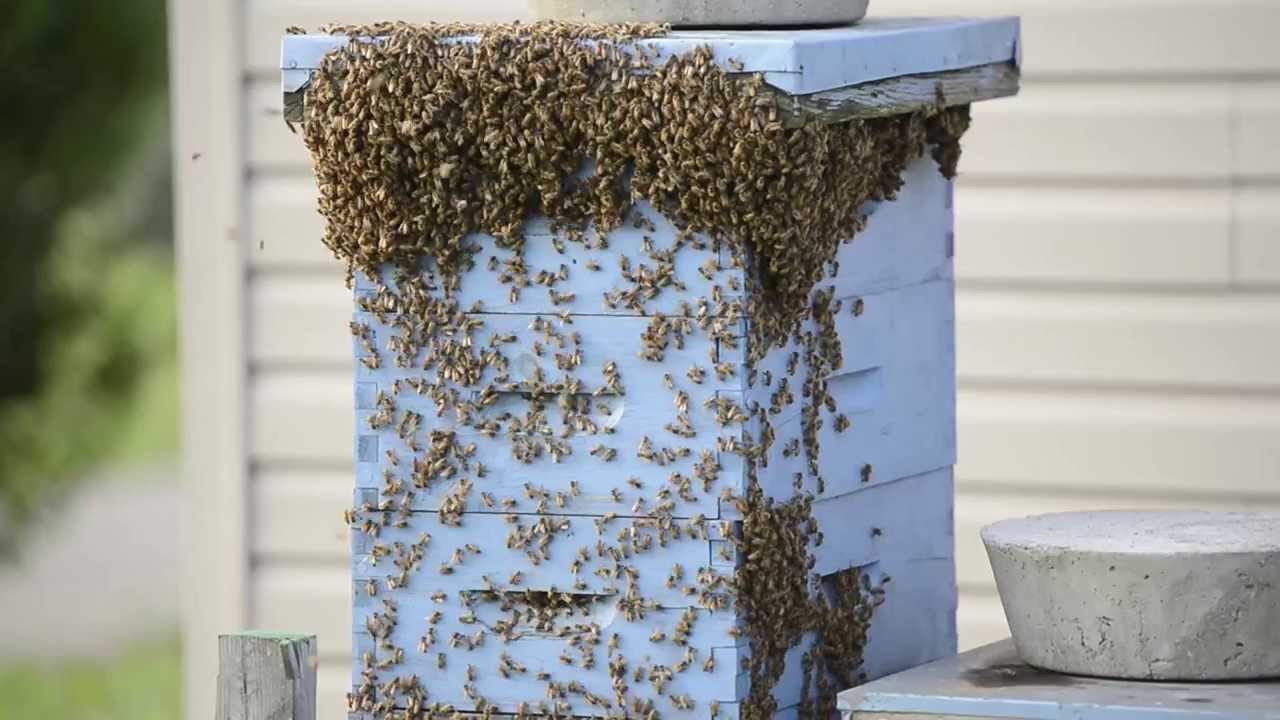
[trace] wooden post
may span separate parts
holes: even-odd
[[[216,720],[316,720],[316,637],[309,635],[250,631],[242,633],[219,636],[219,663]]]

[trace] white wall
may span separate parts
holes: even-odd
[[[1280,506],[1280,47],[1267,35],[1280,24],[1280,5],[1272,0],[896,0],[883,0],[871,14],[1023,14],[1025,90],[1020,98],[982,104],[967,142],[958,194],[960,449],[957,512],[962,647],[1001,637],[1006,631],[976,529],[998,518],[1059,509],[1131,506],[1213,507]],[[189,143],[176,148],[178,166],[187,175],[183,259],[188,321],[214,323],[220,333],[187,338],[188,471],[200,529],[190,551],[217,571],[194,574],[190,596],[219,601],[189,602],[188,656],[192,717],[207,717],[214,670],[210,634],[237,624],[320,633],[322,718],[340,718],[349,640],[347,550],[340,512],[350,501],[350,370],[344,326],[350,307],[337,266],[321,248],[305,151],[279,118],[278,43],[281,28],[327,21],[438,17],[501,18],[521,2],[428,3],[416,0],[226,0],[211,11],[233,30],[207,47],[179,47],[179,54],[234,63],[233,92],[223,103],[190,94],[179,121],[214,137],[226,165],[197,183]],[[199,25],[191,10],[175,20],[178,37],[195,44]],[[228,194],[212,211],[201,202],[211,186]],[[205,243],[232,243],[232,249],[210,250]]]
[[[957,520],[962,648],[1002,637],[1007,631],[977,530],[999,518],[1057,510],[1120,507],[1280,507],[1280,46],[1265,36],[1280,20],[1280,5],[1270,0],[1022,0],[907,0],[894,3],[894,12],[949,14],[1018,13],[1024,17],[1024,89],[1019,98],[977,106],[957,194],[958,358],[960,380]]]

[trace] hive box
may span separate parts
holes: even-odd
[[[743,460],[723,447],[703,405],[727,398],[739,407],[768,406],[785,376],[799,399],[805,355],[792,345],[773,349],[747,373],[746,343],[711,340],[698,332],[667,348],[660,362],[641,359],[642,335],[656,313],[679,314],[682,303],[750,284],[714,245],[683,248],[674,261],[683,292],[668,288],[637,310],[605,303],[603,296],[621,289],[616,272],[584,272],[589,263],[613,270],[624,255],[636,264],[672,245],[677,233],[666,219],[641,203],[633,211],[653,225],[613,230],[606,250],[559,242],[540,218],[529,218],[523,258],[531,274],[569,270],[557,297],[534,285],[513,298],[483,267],[491,256],[499,265],[513,256],[482,235],[476,271],[462,278],[459,307],[474,308],[474,343],[502,345],[511,388],[485,400],[485,413],[526,414],[532,397],[518,383],[562,376],[558,355],[581,350],[576,401],[592,405],[596,430],[567,437],[560,458],[517,459],[507,434],[490,437],[438,409],[432,395],[405,390],[425,373],[367,360],[370,348],[387,348],[397,312],[370,313],[378,284],[358,276],[354,322],[369,332],[355,346],[356,506],[377,509],[385,472],[399,473],[415,454],[393,424],[379,422],[380,401],[395,394],[398,413],[417,412],[419,444],[433,431],[451,432],[487,468],[464,497],[455,482],[439,482],[414,493],[402,527],[387,527],[376,537],[353,532],[354,682],[359,684],[365,661],[387,661],[389,650],[371,635],[393,599],[397,621],[388,640],[405,653],[379,679],[416,675],[434,701],[472,710],[479,695],[507,714],[547,696],[539,671],[605,699],[612,696],[605,641],[614,638],[632,668],[677,667],[694,652],[694,665],[673,674],[657,707],[660,717],[707,717],[714,701],[721,717],[734,717],[750,686],[742,667],[751,650],[733,606],[711,612],[685,591],[700,569],[730,575],[738,560],[724,534],[739,532],[738,509],[723,493],[744,494],[747,482]],[[814,292],[835,290],[835,328],[844,363],[824,378],[839,409],[852,423],[843,433],[827,420],[819,433],[821,487],[788,443],[800,436],[801,402],[770,418],[777,440],[757,478],[766,493],[782,502],[809,493],[824,542],[812,548],[814,572],[825,577],[857,567],[883,600],[873,612],[862,672],[876,678],[956,651],[952,515],[955,414],[952,187],[927,155],[908,166],[896,200],[866,207],[867,228],[839,250],[836,265]],[[797,31],[681,32],[646,42],[669,54],[710,43],[719,60],[734,59],[813,112],[840,111],[846,118],[909,111],[936,103],[940,87],[949,99],[978,100],[1016,91],[1017,20],[867,21],[854,28]],[[573,622],[600,628],[593,666],[583,666],[584,653],[551,628],[504,634],[505,612],[494,602],[458,603],[464,593],[516,598],[524,591],[567,593],[583,606]],[[693,478],[704,455],[716,459],[721,469],[712,492],[695,491],[671,511],[676,524],[706,526],[706,534],[659,538],[657,528],[640,524],[675,474]],[[325,53],[344,41],[339,36],[291,36],[283,44],[284,91],[296,97]],[[429,533],[421,565],[406,587],[388,590],[384,581],[398,570],[374,549],[418,541]],[[805,685],[801,659],[812,636],[790,649],[786,671],[773,690],[782,717],[794,716]],[[622,594],[621,565],[636,573],[640,594],[657,606],[630,620],[614,601]],[[685,391],[698,435],[682,439],[669,432],[675,391]],[[573,714],[604,715],[605,711],[572,692],[564,700]],[[652,640],[692,621],[686,645]],[[626,393],[599,392],[617,374]],[[679,694],[693,701],[687,709],[666,702]],[[700,384],[686,374],[695,365],[706,371]],[[658,459],[639,457],[647,439]],[[716,374],[713,364],[729,364],[734,374]],[[394,287],[396,275],[388,268],[381,281]],[[430,626],[435,640],[419,649]]]

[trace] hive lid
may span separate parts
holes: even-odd
[[[766,83],[790,95],[809,95],[904,76],[918,76],[994,66],[1007,67],[1015,76],[1020,58],[1018,17],[993,18],[869,18],[856,25],[825,28],[758,30],[676,30],[663,37],[639,40],[634,44],[655,50],[659,59],[682,54],[701,46],[710,46],[718,62],[729,72],[762,73]],[[349,41],[342,35],[286,35],[282,43],[282,90],[287,94],[302,90],[326,54]],[[997,93],[981,89],[967,101],[1016,93],[1016,80],[1011,91],[1005,81]],[[933,96],[931,83],[926,94]]]

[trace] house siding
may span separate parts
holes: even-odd
[[[965,648],[1002,637],[1007,631],[977,529],[1000,518],[1050,511],[1110,507],[1227,508],[1280,506],[1280,50],[1268,35],[1280,22],[1280,5],[1270,0],[1086,0],[904,0],[885,10],[897,14],[1021,14],[1025,47],[1023,95],[976,106],[956,192],[956,230],[959,453],[956,508],[960,643]],[[444,18],[444,5],[424,12],[421,0],[229,0],[200,4],[174,0],[178,83],[220,83],[229,95],[219,106],[189,90],[179,92],[177,166],[187,202],[180,209],[179,243],[184,282],[188,486],[193,492],[195,528],[213,534],[189,550],[194,561],[216,565],[212,578],[195,572],[190,596],[218,582],[217,602],[188,602],[188,717],[205,718],[217,663],[211,635],[233,624],[314,632],[319,635],[321,720],[341,718],[350,665],[348,549],[341,517],[352,487],[349,295],[342,285],[343,270],[322,248],[306,151],[281,120],[278,87],[279,35],[287,24],[314,28],[322,22]],[[520,0],[459,4],[457,17],[482,20],[522,14]],[[189,138],[213,137],[215,172],[192,166]],[[224,43],[197,44],[212,16],[230,28]],[[181,70],[190,62],[229,62],[230,72]],[[200,207],[207,182],[223,189],[213,209]],[[233,249],[200,249],[220,231]],[[232,549],[232,558],[217,559],[212,538]],[[206,437],[205,422],[222,429],[221,441]]]

